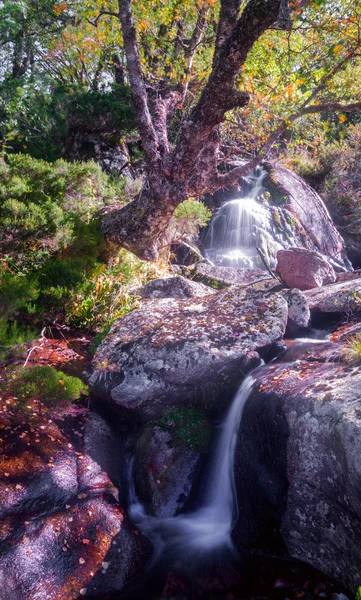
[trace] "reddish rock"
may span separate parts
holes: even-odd
[[[308,290],[319,287],[336,282],[336,275],[333,268],[322,256],[315,252],[309,250],[298,248],[289,248],[291,249],[277,251],[277,271],[286,285],[291,288],[297,288],[301,290]]]
[[[145,538],[135,533],[132,526],[117,500],[118,492],[103,469],[101,456],[97,456],[96,448],[92,447],[92,457],[87,450],[87,423],[89,416],[87,409],[73,405],[49,409],[38,401],[29,401],[26,411],[14,397],[0,400],[0,541],[1,545],[0,566],[1,599],[7,600],[74,600],[78,598],[111,593],[122,590],[128,581],[141,569],[149,555],[149,546]],[[102,447],[101,433],[99,429],[98,440]]]
[[[361,279],[361,270],[354,270],[356,271],[338,273],[337,276],[337,283],[341,282],[350,281],[358,279]]]

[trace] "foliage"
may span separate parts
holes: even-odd
[[[168,232],[166,237],[166,241],[169,245],[176,242],[179,242],[185,239],[193,240],[198,236],[200,228],[205,227],[209,221],[212,215],[211,211],[207,209],[203,202],[191,198],[178,205],[174,212],[170,223]]]
[[[2,334],[5,338],[19,326],[18,321],[24,318],[37,325],[58,318],[64,319],[69,326],[100,330],[109,322],[123,315],[136,306],[137,300],[128,290],[129,285],[138,286],[163,272],[165,268],[143,262],[124,250],[111,265],[107,266],[101,261],[102,239],[97,221],[94,217],[99,209],[110,203],[125,201],[124,182],[106,175],[96,163],[69,163],[61,159],[51,163],[24,155],[8,155],[0,175],[0,301],[3,319]]]
[[[156,424],[168,431],[172,433],[173,439],[179,443],[183,443],[193,450],[203,450],[207,449],[210,439],[211,429],[210,424],[203,411],[199,408],[193,407],[181,406],[170,408],[166,413]]]
[[[15,345],[21,345],[31,341],[36,338],[39,332],[38,330],[31,327],[32,326],[21,325],[14,321],[9,321],[3,316],[0,320],[0,347],[5,348],[11,347]]]
[[[51,255],[67,248],[78,238],[83,238],[82,244],[89,244],[93,238],[95,246],[99,243],[100,236],[91,220],[96,211],[108,203],[120,201],[124,187],[124,183],[111,178],[104,173],[98,165],[92,162],[84,163],[68,163],[61,159],[52,164],[26,155],[8,155],[7,161],[0,170],[0,250],[2,254],[1,260],[7,269],[24,273],[40,268]]]
[[[21,402],[25,402],[30,399],[39,399],[46,405],[53,405],[58,403],[69,402],[76,400],[83,394],[88,394],[88,387],[79,379],[75,377],[69,376],[51,366],[33,366],[24,368],[18,368],[11,373],[11,377],[7,382],[7,391]]]
[[[353,364],[357,364],[361,362],[361,334],[359,333],[348,338],[343,349],[344,359],[349,363]]]

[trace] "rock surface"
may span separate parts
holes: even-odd
[[[171,433],[158,426],[147,427],[138,442],[136,448],[134,467],[136,489],[139,498],[145,505],[149,514],[158,517],[171,517],[177,514],[183,507],[191,491],[195,474],[200,463],[201,457],[200,452],[191,449],[184,444],[174,444],[174,438]]]
[[[315,289],[304,292],[309,302],[310,309],[315,312],[334,313],[340,313],[348,317],[356,316],[359,314],[361,306],[361,279],[332,284],[320,289]]]
[[[235,286],[211,296],[191,300],[171,299],[144,302],[141,307],[113,324],[110,332],[97,349],[94,361],[95,369],[90,381],[93,393],[128,411],[138,418],[148,420],[160,417],[169,406],[190,402],[218,409],[224,407],[247,370],[259,362],[259,356],[265,356],[277,352],[286,328],[288,308],[285,299],[280,296]]]
[[[331,265],[321,256],[317,253],[309,250],[298,248],[292,248],[284,250],[279,250],[277,254],[277,265],[276,269],[279,274],[286,285],[291,288],[297,288],[304,291],[319,287],[323,285],[334,283],[336,280],[336,275]]]
[[[345,259],[344,242],[333,223],[325,205],[321,198],[314,189],[309,186],[303,179],[288,169],[278,164],[273,164],[268,166],[270,167],[269,175],[266,181],[272,195],[279,196],[285,208],[295,215],[300,222],[315,245],[321,253],[331,258],[344,270]]]
[[[217,266],[204,262],[196,265],[196,266],[186,270],[185,274],[190,277],[195,281],[200,282],[216,289],[220,289],[234,285],[238,285],[242,284],[247,285],[263,280],[268,280],[275,285],[278,283],[276,279],[272,279],[265,270],[257,269],[239,269],[234,267],[224,266]]]
[[[299,290],[298,288],[283,292],[283,294],[286,299],[288,306],[288,317],[286,333],[286,337],[304,333],[309,327],[311,318],[308,300],[304,294]]]
[[[238,474],[248,475],[241,480],[243,487],[239,487],[240,496],[247,496],[249,486],[258,479],[261,483],[254,510],[262,510],[263,519],[269,518],[264,527],[266,531],[270,521],[273,528],[281,521],[281,534],[291,555],[308,563],[333,577],[354,593],[361,582],[361,551],[359,541],[361,534],[361,509],[359,500],[361,492],[361,402],[360,396],[361,368],[338,362],[327,362],[336,346],[335,357],[340,356],[340,345],[331,343],[314,344],[315,350],[308,360],[270,365],[258,373],[257,386],[245,409],[246,420],[241,428],[240,453],[244,452],[241,439],[245,440],[245,450],[252,458],[251,477],[242,463],[242,454],[237,454]],[[269,436],[265,441],[261,422],[268,423]],[[272,524],[272,514],[276,517]]]
[[[133,290],[133,293],[143,298],[151,299],[162,298],[187,298],[207,296],[214,292],[209,287],[199,283],[191,281],[181,276],[176,276],[172,277],[155,279],[140,287]]]
[[[121,590],[144,564],[150,553],[148,542],[141,536],[135,534],[129,521],[117,500],[118,492],[99,463],[96,448],[92,447],[92,457],[87,450],[87,426],[88,410],[74,406],[47,412],[40,403],[32,403],[29,413],[16,411],[10,399],[6,411],[0,412],[1,442],[0,477],[0,544],[1,548],[0,563],[1,599],[6,600],[74,600],[84,595],[89,597]],[[98,416],[97,439],[102,445],[102,433]]]

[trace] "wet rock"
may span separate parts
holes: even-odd
[[[171,433],[158,426],[147,427],[137,443],[134,466],[135,481],[137,493],[140,499],[146,506],[149,513],[157,517],[172,517],[182,509],[189,496],[197,469],[200,463],[201,455],[199,451],[193,450],[179,440],[175,440]]]
[[[343,314],[349,318],[358,314],[361,306],[361,279],[332,284],[320,289],[315,289],[304,292],[309,302],[310,310],[315,312],[332,313],[339,313]]]
[[[259,292],[252,289],[236,286],[207,297],[186,300],[176,299],[166,299],[144,302],[140,308],[130,313],[113,325],[110,332],[98,348],[94,362],[95,369],[90,381],[93,393],[128,411],[140,419],[148,420],[160,417],[169,406],[193,403],[220,410],[225,406],[244,374],[259,361],[259,356],[269,355],[278,350],[285,330],[288,310],[286,300],[277,294]]]
[[[117,500],[117,489],[99,464],[88,454],[85,441],[88,410],[78,406],[59,407],[54,411],[48,410],[38,401],[28,412],[13,408],[13,403],[7,406],[7,424],[1,431],[0,486],[1,511],[0,516],[0,582],[3,582],[1,596],[4,600],[45,600],[51,599],[74,600],[84,595],[88,597],[120,590],[136,575],[150,555],[149,543],[135,532]]]
[[[334,270],[322,256],[315,252],[309,250],[298,248],[289,248],[291,249],[277,251],[277,265],[276,269],[282,279],[287,286],[291,288],[297,288],[301,290],[307,290],[320,287],[327,284],[333,283],[337,280]]]
[[[216,289],[221,289],[229,286],[242,284],[247,285],[263,280],[268,280],[274,284],[276,284],[278,280],[272,278],[263,270],[255,268],[256,269],[239,269],[234,267],[220,266],[216,266],[205,262],[198,264],[192,268],[187,270],[185,274],[194,280]]]
[[[181,276],[175,276],[166,278],[152,280],[143,286],[133,290],[133,293],[143,298],[153,299],[160,298],[187,298],[207,296],[213,293],[211,289],[203,284],[191,281]]]
[[[349,262],[345,258],[344,241],[334,225],[325,205],[319,195],[301,177],[279,164],[268,165],[269,174],[265,183],[274,198],[278,199],[279,203],[298,219],[306,231],[310,239],[319,251],[334,261],[335,265],[344,270],[350,266]]]
[[[311,319],[309,306],[307,298],[298,288],[283,292],[288,305],[288,319],[287,323],[286,336],[291,336],[291,337],[302,334],[309,328]]]
[[[332,362],[325,363],[304,361],[272,365],[260,372],[257,378],[257,390],[247,404],[251,426],[255,429],[260,420],[268,422],[271,434],[267,441],[269,458],[261,472],[264,483],[260,495],[278,508],[278,517],[281,522],[281,535],[291,555],[308,563],[332,577],[354,593],[361,583],[361,551],[359,543],[361,532],[361,510],[359,501],[361,490],[361,405],[359,390],[361,383],[361,368]],[[255,436],[252,452],[253,461],[260,460],[264,454],[264,439]],[[274,475],[284,483],[284,488],[272,496],[272,490],[275,483]],[[239,490],[240,495],[247,492],[247,487]],[[287,490],[286,498],[281,495]],[[273,433],[276,427],[278,437]],[[280,463],[282,454],[285,459]]]

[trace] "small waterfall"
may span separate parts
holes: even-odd
[[[147,515],[143,507],[137,499],[133,482],[130,491],[130,513],[137,527],[152,540],[155,550],[155,560],[165,555],[169,558],[191,563],[210,551],[227,550],[235,551],[231,538],[231,533],[237,517],[237,506],[235,494],[234,473],[234,462],[237,436],[244,406],[251,392],[254,380],[250,374],[244,380],[234,398],[226,418],[219,428],[219,436],[210,468],[203,506],[196,511],[186,514],[181,514],[173,518],[158,518]]]
[[[259,167],[255,172],[249,175],[247,179],[250,189],[247,196],[227,202],[221,207],[213,217],[203,241],[206,257],[216,264],[246,268],[265,268],[256,248],[263,245],[262,236],[272,239],[273,235],[272,220],[270,211],[256,200],[263,191],[263,183],[266,173],[265,169]]]

